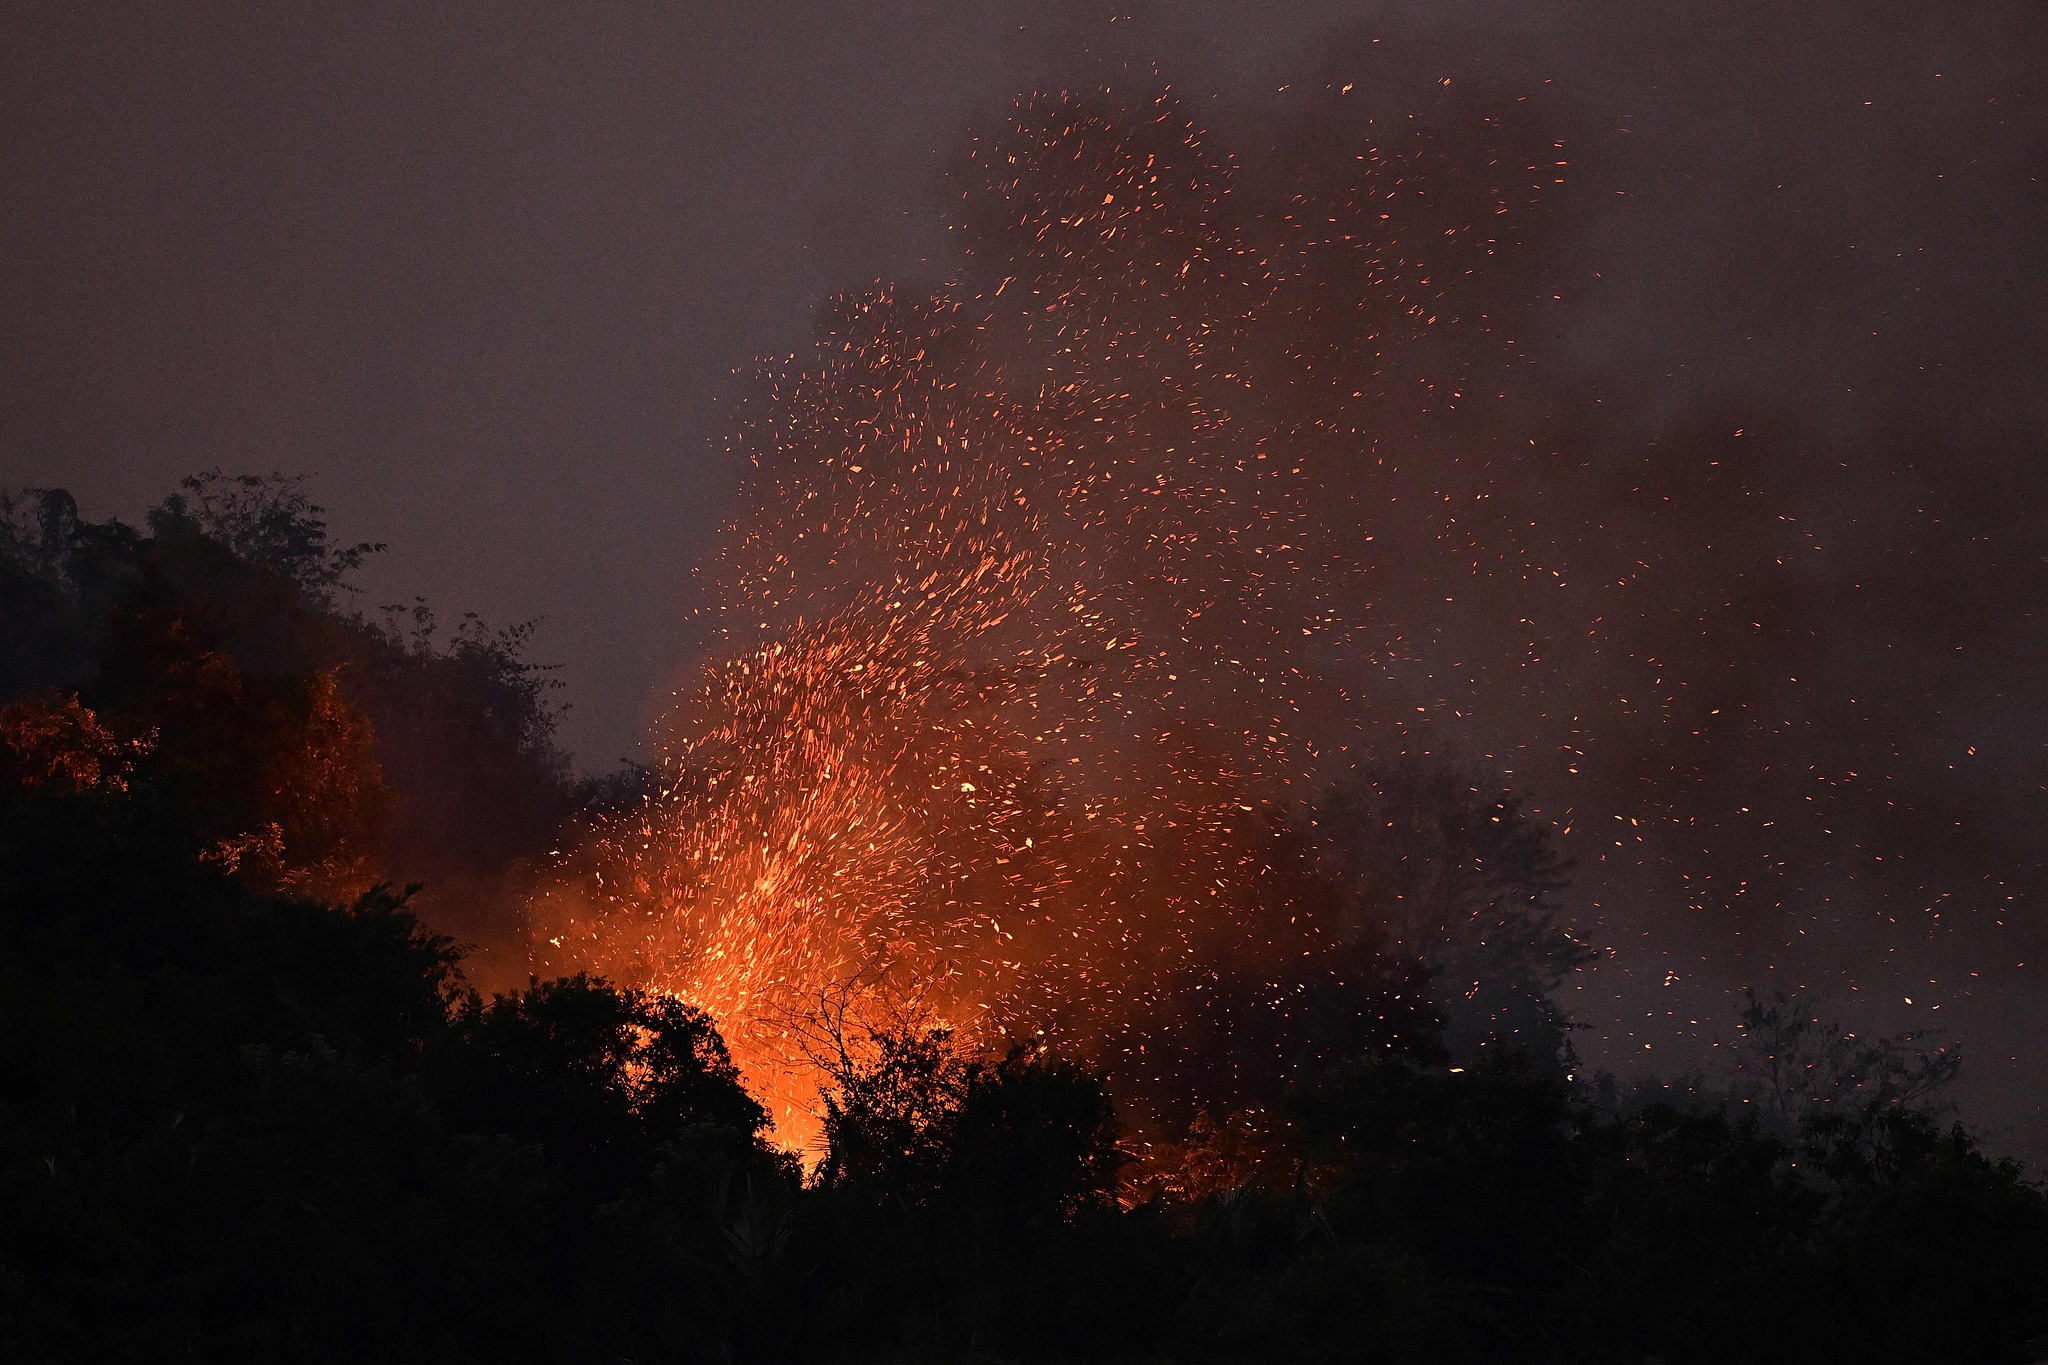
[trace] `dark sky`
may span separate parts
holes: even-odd
[[[649,709],[691,657],[690,580],[744,473],[717,439],[734,369],[803,344],[820,298],[883,277],[930,287],[956,275],[940,171],[968,133],[1028,87],[1172,81],[1256,169],[1262,150],[1293,137],[1288,88],[1354,80],[1389,118],[1455,94],[1530,109],[1571,163],[1569,191],[1535,219],[1515,284],[1522,357],[1495,406],[1410,441],[1416,490],[1541,511],[1536,535],[1474,510],[1470,605],[1435,606],[1448,561],[1388,563],[1373,594],[1387,634],[1413,646],[1383,689],[1463,712],[1449,739],[1476,753],[1545,752],[1520,771],[1574,836],[1593,936],[1624,950],[1584,988],[1600,1058],[1702,1038],[1734,986],[1798,977],[1871,1028],[1948,1022],[1974,1056],[1971,1103],[2022,1147],[2045,1152],[2036,970],[2048,973],[2048,715],[2043,708],[2048,312],[2048,14],[2037,4],[1414,3],[1377,4],[564,6],[247,6],[8,6],[0,43],[0,485],[67,485],[88,514],[133,517],[195,468],[310,471],[342,534],[390,542],[365,581],[368,604],[425,594],[445,611],[546,620],[536,651],[563,664],[566,742],[593,771],[634,750]],[[1548,665],[1508,675],[1499,632],[1528,616]],[[1543,617],[1522,605],[1532,566],[1579,584]],[[1499,452],[1527,441],[1546,459],[1451,459],[1446,442]],[[1588,815],[1632,832],[1592,841]]]

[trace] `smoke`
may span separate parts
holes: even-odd
[[[2043,660],[2042,401],[2043,140],[2020,112],[2040,99],[2041,16],[2004,5],[1925,13],[1840,7],[1732,14],[1597,6],[1380,24],[1322,48],[1313,79],[1240,97],[1240,127],[1286,155],[1320,137],[1318,122],[1294,113],[1334,83],[1383,92],[1376,117],[1445,131],[1447,165],[1482,162],[1484,146],[1451,130],[1457,96],[1525,111],[1538,140],[1563,144],[1567,184],[1524,219],[1518,268],[1481,273],[1452,291],[1470,325],[1447,333],[1416,374],[1460,374],[1466,399],[1418,415],[1377,413],[1347,521],[1384,547],[1364,595],[1384,670],[1358,688],[1393,716],[1428,717],[1416,741],[1492,757],[1571,835],[1578,931],[1613,953],[1570,994],[1590,1060],[1627,1069],[1711,1063],[1743,984],[1826,991],[1866,1028],[1947,1025],[1967,1051],[1965,1110],[2037,1151],[2039,1066],[2022,1045],[2041,941],[2043,726],[2032,678]],[[1513,338],[1513,358],[1474,339]]]
[[[1833,994],[1830,1009],[1868,1032],[1945,1023],[1966,1049],[1965,1112],[2038,1132],[2043,1076],[2028,1028],[2041,954],[2041,535],[2044,153],[2038,118],[2048,25],[2029,3],[1732,5],[1397,3],[806,7],[803,19],[625,5],[598,24],[510,9],[484,27],[335,9],[318,22],[220,28],[172,12],[11,17],[6,255],[4,482],[72,488],[88,505],[136,510],[190,467],[317,467],[349,500],[336,517],[396,543],[370,600],[423,591],[509,621],[544,613],[575,702],[562,738],[595,759],[622,751],[649,676],[692,646],[675,602],[745,459],[697,459],[722,376],[749,353],[793,351],[818,300],[879,278],[967,303],[998,284],[1000,255],[965,251],[957,185],[931,173],[1021,90],[1151,93],[1167,84],[1233,167],[1233,203],[1265,205],[1363,134],[1390,159],[1428,153],[1411,210],[1453,197],[1502,150],[1557,151],[1564,185],[1404,236],[1395,258],[1427,263],[1440,321],[1383,347],[1372,404],[1314,437],[1316,482],[1289,503],[1323,531],[1314,555],[1353,567],[1315,582],[1309,614],[1343,623],[1345,651],[1312,661],[1376,752],[1455,751],[1526,791],[1578,861],[1569,902],[1579,934],[1616,951],[1566,988],[1592,1060],[1673,1070],[1711,1056],[1747,984]],[[1425,238],[1483,215],[1498,251],[1469,275]],[[1252,357],[1289,349],[1285,326],[1239,338]],[[1258,404],[1284,409],[1263,358]],[[1014,373],[1011,338],[979,338]]]
[[[1168,93],[1149,100],[1032,96],[972,147],[954,175],[974,276],[950,298],[855,297],[831,311],[813,355],[765,375],[738,437],[759,470],[747,510],[726,533],[714,591],[728,650],[672,722],[659,796],[600,835],[563,902],[545,909],[547,967],[588,966],[673,991],[715,1013],[751,1078],[793,1128],[815,1083],[800,1057],[805,1012],[856,987],[906,989],[938,1020],[982,1041],[1054,1031],[1091,1056],[1177,1089],[1194,1061],[1158,1036],[1248,975],[1266,999],[1225,1010],[1248,1037],[1252,1014],[1305,1008],[1319,974],[1372,1010],[1377,936],[1318,888],[1292,834],[1265,809],[1312,795],[1344,766],[1352,702],[1335,677],[1355,628],[1332,605],[1355,561],[1319,508],[1331,496],[1330,472],[1444,315],[1441,277],[1497,254],[1500,230],[1480,210],[1509,210],[1558,178],[1512,145],[1439,199],[1429,145],[1380,148],[1358,122],[1288,174],[1252,181]],[[1303,1020],[1270,1032],[1264,1070],[1283,1079],[1304,1045],[1337,1046]]]
[[[1246,887],[1274,864],[1226,811],[1305,795],[1363,755],[1456,754],[1531,792],[1577,858],[1576,928],[1611,951],[1571,992],[1596,1060],[1636,1069],[1709,1057],[1735,988],[1780,971],[1884,1020],[1937,1005],[1999,1037],[1976,991],[2029,956],[2024,907],[2043,854],[2025,810],[2043,775],[2023,676],[2039,659],[2040,542],[2031,516],[2039,399],[2018,377],[2042,350],[2018,263],[2038,250],[2038,151],[2004,110],[2023,103],[2041,34],[1988,6],[1929,31],[1859,11],[1697,21],[1664,9],[1424,22],[1390,13],[1301,50],[1229,56],[1139,18],[1063,64],[1109,90],[1121,125],[1065,98],[1025,103],[1010,134],[967,158],[960,282],[935,306],[883,294],[840,310],[811,361],[767,381],[738,444],[762,469],[716,578],[732,651],[671,741],[665,815],[608,840],[659,849],[612,872],[640,919],[619,947],[612,912],[574,918],[601,962],[710,1000],[724,991],[676,956],[746,962],[742,1012],[788,1017],[760,994],[876,970],[883,944],[949,981],[942,1014],[1030,1025],[1086,988],[1158,1001],[1169,987],[1128,976],[1178,911],[1172,891],[1120,920],[1114,853],[1072,829],[1019,843],[1069,802],[1118,830],[1175,840],[1129,860],[1172,885]],[[774,867],[815,831],[874,832],[863,858],[810,862],[798,887]],[[1180,961],[1264,931],[1250,910],[1167,935]],[[1191,71],[1224,97],[1182,92],[1149,127],[1133,99]],[[845,772],[794,811],[775,788]],[[1058,671],[1122,646],[1115,671]],[[756,794],[705,803],[708,786],[736,781]]]

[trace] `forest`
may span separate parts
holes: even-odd
[[[374,545],[337,546],[300,480],[210,472],[189,479],[138,527],[89,520],[57,489],[10,498],[0,556],[0,1328],[16,1361],[306,1360],[873,1361],[2033,1361],[2048,1321],[2048,1198],[2035,1175],[1989,1153],[1942,1099],[1960,1057],[1931,1038],[1860,1039],[1797,998],[1748,999],[1743,1053],[1725,1073],[1644,1081],[1585,1074],[1551,989],[1581,951],[1554,919],[1569,873],[1540,823],[1417,765],[1324,798],[1312,839],[1295,812],[1269,811],[1275,844],[1298,852],[1273,895],[1304,901],[1388,876],[1389,842],[1475,867],[1483,934],[1355,940],[1342,992],[1308,981],[1282,1005],[1220,967],[1204,1014],[1180,1020],[1175,1071],[1201,1103],[1164,1107],[1105,1062],[1030,1037],[991,1047],[921,1021],[822,1016],[816,1147],[787,1150],[709,1016],[672,995],[590,975],[527,976],[518,910],[575,831],[642,800],[646,774],[578,781],[553,743],[549,674],[524,656],[527,633],[467,619],[444,631],[424,602],[368,613],[349,578]]]

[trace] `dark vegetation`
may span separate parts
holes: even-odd
[[[224,477],[217,471],[192,478],[149,514],[146,533],[117,522],[85,522],[61,489],[8,499],[0,526],[0,702],[13,703],[10,737],[53,752],[84,746],[164,799],[157,807],[205,857],[257,887],[348,900],[377,883],[425,883],[420,907],[438,928],[490,950],[535,863],[584,798],[554,746],[547,671],[521,659],[529,625],[493,631],[471,615],[447,633],[424,602],[383,608],[374,619],[351,606],[347,575],[378,545],[336,546],[297,478]]]
[[[1544,993],[1580,950],[1554,926],[1563,869],[1520,813],[1426,772],[1395,770],[1312,813],[1323,893],[1362,913],[1367,884],[1407,906],[1371,1000],[1323,1004],[1293,1026],[1325,1035],[1280,1086],[1151,1143],[1119,1131],[1107,1081],[1041,1049],[972,1056],[929,1030],[835,1039],[823,1159],[810,1175],[774,1148],[710,1021],[676,1002],[577,977],[483,997],[429,903],[388,889],[396,868],[502,890],[584,801],[549,746],[542,682],[509,635],[400,633],[341,610],[342,577],[363,548],[337,551],[291,484],[211,480],[159,508],[148,533],[82,522],[62,494],[27,505],[0,552],[0,1339],[14,1360],[1164,1361],[2019,1361],[2048,1320],[2048,1197],[1931,1107],[1955,1057],[1823,1026],[1800,1001],[1751,1001],[1746,1069],[1633,1090],[1576,1077],[1566,1021]],[[1458,1008],[1417,1009],[1432,972],[1457,985]]]

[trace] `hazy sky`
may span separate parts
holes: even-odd
[[[1029,86],[1111,79],[1127,55],[1245,118],[1276,85],[1314,78],[1333,44],[1379,34],[1401,45],[1415,89],[1445,71],[1532,91],[1549,82],[1600,116],[1627,115],[1640,148],[1627,170],[1646,206],[1591,225],[1611,239],[1656,214],[1654,254],[1629,241],[1624,282],[1577,302],[1578,359],[1635,366],[1649,354],[1678,384],[1830,389],[1844,343],[1903,364],[1915,342],[1900,327],[1948,332],[2002,310],[2038,359],[2041,322],[2017,319],[2016,294],[2039,293],[2040,139],[2018,134],[2038,113],[2020,101],[2041,46],[2023,5],[1812,6],[1790,21],[1781,6],[1292,4],[1108,6],[889,4],[490,6],[9,6],[0,47],[0,481],[70,486],[90,514],[133,516],[194,468],[312,471],[341,531],[390,543],[365,580],[368,603],[426,595],[444,610],[547,619],[537,647],[568,683],[564,738],[586,767],[603,768],[635,745],[646,705],[689,651],[688,579],[740,473],[720,451],[718,402],[736,366],[801,344],[820,297],[882,277],[933,284],[952,271],[937,179],[968,126]],[[1853,238],[1874,259],[1911,245],[1912,284],[1846,278],[1847,297],[1813,297],[1814,271],[1836,272]],[[1785,164],[1801,172],[1782,203],[1799,230],[1744,221],[1779,207],[1760,194]],[[1759,306],[1744,347],[1716,331],[1733,296]],[[1759,253],[1732,279],[1723,272],[1754,232]]]

